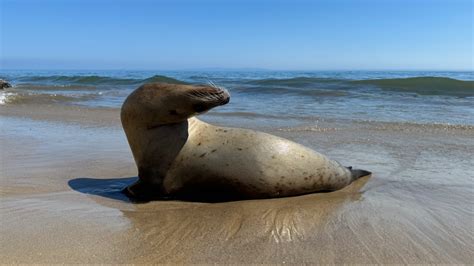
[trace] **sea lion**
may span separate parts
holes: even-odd
[[[225,89],[212,85],[184,85],[160,83],[152,83],[143,85],[130,94],[123,104],[121,111],[121,120],[137,166],[139,180],[124,190],[127,195],[136,199],[171,198],[186,198],[190,196],[246,199],[282,197],[298,195],[321,191],[330,191],[343,188],[359,177],[372,174],[368,171],[349,168],[310,149],[286,139],[264,133],[246,129],[219,127],[201,121],[194,117],[215,107],[229,103],[230,95]]]

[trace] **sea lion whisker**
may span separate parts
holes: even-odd
[[[189,97],[194,99],[198,99],[204,101],[222,101],[224,100],[222,96],[225,94],[225,91],[220,89],[214,92],[204,91],[198,90],[189,92],[187,95]]]
[[[223,87],[219,87],[223,92],[224,93],[228,95],[230,95],[229,91],[225,88]]]
[[[206,96],[204,92],[200,91],[195,91],[192,95],[196,97],[197,98],[202,98]]]
[[[209,80],[209,83],[211,87],[216,88],[217,87],[215,83],[213,81]]]
[[[209,79],[207,79],[207,84],[212,87],[213,85],[212,86],[213,82]]]
[[[209,80],[211,87],[212,87],[220,91],[221,92],[229,93],[228,92],[225,88],[224,88],[221,86],[216,85],[214,82],[210,81]]]

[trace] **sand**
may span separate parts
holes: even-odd
[[[115,109],[97,110],[72,107],[17,105],[0,108],[0,145],[1,149],[0,194],[0,262],[6,263],[314,263],[474,263],[474,205],[473,176],[474,126],[425,125],[394,123],[319,120],[302,122],[298,127],[260,126],[251,119],[230,119],[211,114],[203,119],[228,126],[243,126],[257,129],[291,139],[315,149],[345,164],[373,171],[373,176],[361,179],[340,191],[277,199],[213,203],[158,201],[141,204],[132,203],[120,193],[121,189],[135,180],[136,169]]]

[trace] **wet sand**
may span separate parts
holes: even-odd
[[[228,126],[241,126],[261,130],[294,140],[317,150],[345,164],[373,171],[372,177],[361,179],[340,191],[277,199],[214,203],[159,201],[135,205],[119,192],[122,188],[135,180],[136,168],[118,118],[118,110],[97,110],[72,107],[19,106],[0,107],[1,186],[0,191],[0,261],[6,263],[301,263],[473,263],[474,251],[474,167],[474,126],[422,125],[398,123],[332,121],[325,120],[302,121],[296,126],[276,126],[277,122],[261,126],[253,119],[231,119],[210,114],[202,119]]]

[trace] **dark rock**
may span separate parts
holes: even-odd
[[[12,87],[12,85],[6,81],[2,79],[0,79],[0,89],[8,88]]]

